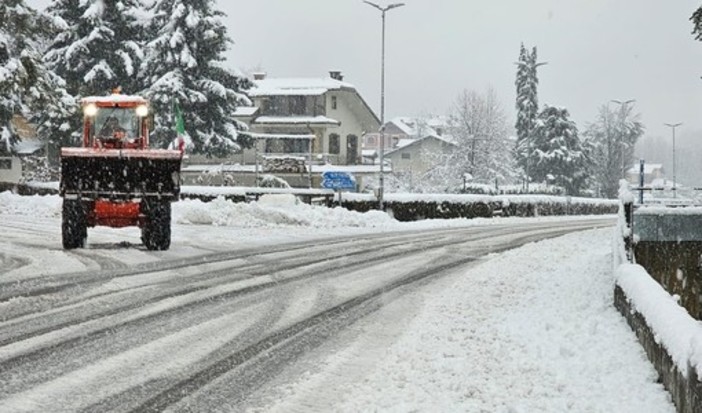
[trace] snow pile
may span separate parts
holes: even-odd
[[[221,197],[209,203],[205,203],[199,200],[184,200],[173,205],[173,218],[175,223],[200,225],[233,226],[248,228],[255,228],[275,226],[301,226],[319,228],[352,227],[393,227],[399,224],[383,212],[375,211],[360,213],[340,208],[330,208],[310,205],[298,202],[294,195],[264,195],[258,202],[248,203],[233,203]]]
[[[634,194],[630,191],[628,181],[621,179],[620,184],[618,192],[618,196],[619,200],[623,203],[634,203],[635,199]]]
[[[629,183],[625,180],[620,180],[620,184],[618,194],[619,204],[616,229],[613,233],[613,271],[621,264],[628,262],[627,254],[624,239],[633,235],[632,232],[632,228],[627,225],[626,220],[626,212],[623,205],[628,203],[633,204],[635,199],[634,196],[629,189]]]
[[[61,217],[61,209],[62,201],[60,197],[53,195],[42,196],[38,195],[28,196],[21,196],[8,191],[0,192],[0,214],[26,215],[31,216],[54,217]]]
[[[641,206],[637,211],[637,215],[654,215],[658,216],[669,215],[685,215],[698,216],[702,215],[702,207],[696,206],[690,206],[672,207],[661,205],[650,205],[648,206]]]
[[[336,408],[341,411],[539,412],[675,412],[667,394],[656,380],[657,376],[625,321],[612,306],[612,274],[609,260],[610,246],[607,240],[610,230],[597,230],[533,244],[505,253],[473,269],[429,300],[420,314],[403,330],[407,332],[395,342],[363,380],[344,390],[345,398]]]
[[[372,211],[361,213],[339,208],[330,208],[300,203],[294,195],[285,194],[263,195],[258,202],[246,203],[233,203],[221,197],[207,203],[197,200],[184,200],[172,204],[172,223],[200,225],[233,226],[248,228],[257,228],[283,226],[298,226],[320,228],[357,227],[386,228],[395,227],[401,225],[385,213],[378,211]],[[26,215],[48,217],[61,217],[62,199],[57,195],[37,196],[20,196],[7,191],[0,193],[0,214]]]
[[[657,342],[661,343],[673,360],[681,373],[687,377],[689,365],[697,369],[698,378],[702,373],[702,327],[699,322],[691,317],[685,309],[678,304],[677,300],[664,290],[646,271],[643,267],[633,264],[624,264],[617,269],[616,276],[617,283],[622,289],[631,303],[633,309],[644,316],[647,324],[655,334]]]

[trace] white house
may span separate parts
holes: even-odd
[[[391,160],[393,174],[401,175],[405,175],[409,174],[416,177],[420,177],[436,165],[438,158],[443,155],[447,155],[455,150],[456,144],[446,138],[436,135],[431,134],[417,139],[403,139],[398,142],[396,147],[385,154],[385,158]]]
[[[396,117],[385,123],[383,130],[384,138],[381,139],[380,133],[377,131],[371,133],[367,133],[364,137],[362,146],[366,157],[376,156],[381,146],[381,140],[384,140],[385,153],[397,147],[400,141],[411,139],[416,139],[430,135],[437,136],[444,136],[448,127],[448,120],[444,117],[428,117],[424,118],[400,116],[402,117]]]
[[[644,185],[649,186],[655,183],[660,183],[665,181],[665,172],[662,164],[654,163],[644,163]],[[628,181],[635,186],[639,186],[640,172],[640,165],[636,164],[627,171],[626,176]],[[661,183],[659,186],[663,186]]]
[[[254,75],[254,87],[248,93],[257,109],[253,114],[241,115],[241,119],[249,124],[251,131],[257,139],[257,147],[252,150],[246,150],[243,157],[246,163],[251,163],[255,153],[262,154],[303,156],[309,153],[310,145],[313,161],[340,165],[354,165],[362,163],[361,139],[368,131],[376,131],[379,127],[379,120],[353,85],[343,81],[343,77],[340,72],[332,71],[328,78],[267,78],[262,72]]]
[[[254,147],[246,149],[224,160],[214,160],[223,169],[230,170],[235,184],[254,186],[260,173],[273,173],[294,186],[318,186],[322,169],[327,170],[330,165],[364,175],[377,174],[377,165],[374,169],[362,165],[361,139],[366,132],[378,130],[380,121],[353,85],[344,81],[340,72],[332,71],[327,78],[268,78],[265,73],[254,73],[254,87],[247,92],[253,103],[252,107],[238,107],[235,117],[249,126],[249,132],[254,140]],[[212,164],[213,160],[205,160],[193,155],[183,171],[186,181],[212,167],[203,164]]]
[[[23,168],[22,157],[35,155],[42,156],[46,156],[46,143],[37,138],[35,129],[23,117],[15,115],[12,120],[13,126],[19,135],[21,140],[13,146],[9,152],[4,147],[0,147],[0,183],[7,183],[16,184],[22,180],[23,174]]]

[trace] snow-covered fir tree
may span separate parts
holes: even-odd
[[[251,146],[250,138],[244,133],[246,125],[236,120],[233,115],[237,106],[252,104],[242,91],[251,86],[250,81],[223,66],[223,55],[231,42],[220,19],[224,14],[214,9],[214,0],[157,0],[151,10],[153,14],[151,27],[154,37],[146,46],[145,59],[142,66],[142,74],[147,85],[144,94],[150,99],[155,116],[155,124],[152,142],[164,147],[175,138],[173,103],[177,99],[182,109],[186,131],[193,145],[193,152],[214,156],[227,155],[243,146]]]
[[[696,40],[702,41],[702,5],[695,10],[695,11],[690,18],[693,24],[693,34]]]
[[[528,170],[529,166],[527,157],[529,140],[535,125],[539,110],[537,91],[538,85],[538,80],[537,71],[538,67],[545,64],[537,62],[537,50],[535,46],[530,53],[521,43],[519,59],[516,63],[517,67],[517,71],[515,84],[516,88],[516,99],[517,119],[515,127],[517,132],[517,140],[514,152],[517,164],[525,171],[525,176],[529,175]]]
[[[105,95],[118,86],[127,93],[134,93],[142,88],[138,78],[138,67],[143,56],[141,45],[145,39],[144,26],[139,17],[143,15],[143,6],[139,0],[55,0],[48,6],[47,11],[58,30],[45,51],[44,58],[46,64],[56,75],[58,82],[65,82],[65,88],[68,93],[53,101],[36,121],[39,133],[50,138],[51,147],[69,146],[78,144],[80,140],[82,119],[77,102],[84,96]]]
[[[591,168],[590,149],[587,142],[580,139],[576,125],[569,117],[567,109],[550,106],[546,105],[537,119],[533,132],[533,144],[529,153],[530,163],[530,175],[536,182],[548,182],[563,187],[568,195],[579,195],[587,186]]]
[[[144,26],[139,17],[143,15],[143,6],[139,0],[54,0],[46,10],[63,28],[48,48],[44,57],[49,67],[66,81],[68,92],[75,97],[106,94],[119,85],[126,93],[134,93],[142,88],[137,76],[143,55],[141,44],[145,39]]]
[[[613,198],[617,196],[619,185],[619,180],[625,177],[626,170],[631,167],[634,156],[634,147],[644,131],[644,127],[640,120],[640,116],[633,112],[633,106],[625,103],[619,106],[618,110],[613,110],[607,105],[601,105],[597,119],[593,123],[589,124],[584,134],[592,146],[593,173],[595,190],[603,196]]]
[[[14,115],[35,119],[35,114],[43,113],[48,110],[64,111],[73,103],[66,94],[61,79],[57,77],[44,66],[39,48],[42,41],[49,35],[53,22],[48,16],[27,6],[23,0],[5,0],[0,5],[0,150],[9,152],[19,138],[11,122]]]

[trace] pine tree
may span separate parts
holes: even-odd
[[[554,107],[546,105],[537,119],[533,132],[533,145],[529,154],[531,161],[530,175],[537,181],[547,182],[551,181],[556,185],[563,187],[569,195],[579,195],[586,187],[591,168],[590,151],[588,144],[579,138],[576,124],[570,119],[567,109]]]
[[[136,75],[143,56],[141,45],[144,39],[144,30],[137,17],[142,11],[142,6],[139,0],[55,0],[46,11],[63,26],[61,31],[50,45],[44,56],[48,66],[66,81],[68,92],[77,98],[93,95],[104,95],[119,86],[128,93],[142,89]]]
[[[515,127],[517,131],[517,140],[515,150],[515,156],[517,163],[525,172],[525,176],[531,175],[528,171],[529,167],[529,159],[527,155],[531,135],[534,129],[539,110],[537,93],[538,83],[537,68],[546,63],[537,63],[537,50],[535,46],[530,53],[522,44],[520,48],[520,56],[516,63],[517,67],[517,72],[515,84],[517,95],[516,99],[517,119]]]
[[[12,148],[19,138],[11,122],[13,116],[17,115],[29,118],[34,114],[45,111],[49,105],[56,108],[71,104],[70,99],[63,100],[66,96],[60,80],[44,66],[39,49],[41,43],[50,32],[54,22],[45,15],[34,10],[25,5],[24,0],[5,0],[0,5],[0,151],[11,152]]]
[[[214,9],[214,0],[157,0],[152,8],[153,16],[151,27],[154,38],[146,46],[145,58],[141,71],[148,88],[143,92],[151,102],[155,117],[154,133],[152,139],[155,144],[164,147],[175,137],[173,111],[173,100],[177,99],[183,111],[186,131],[194,146],[193,152],[214,156],[223,156],[229,154],[243,146],[251,146],[251,141],[244,132],[247,127],[233,117],[237,105],[250,105],[250,100],[241,92],[251,86],[250,82],[222,66],[223,54],[231,42],[226,33],[226,28],[220,21],[223,13]]]
[[[619,185],[619,180],[623,178],[627,169],[631,166],[633,158],[635,144],[643,134],[644,130],[643,124],[639,120],[641,116],[633,113],[633,106],[626,104],[622,104],[618,111],[614,111],[606,105],[601,105],[597,120],[589,125],[584,134],[590,142],[593,148],[592,158],[593,162],[593,174],[598,190],[603,196],[612,198],[617,196]]]
[[[702,40],[702,6],[699,6],[690,18],[693,24],[693,29],[692,33],[696,40]]]

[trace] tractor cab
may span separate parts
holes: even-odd
[[[115,92],[108,96],[86,98],[82,100],[84,119],[83,147],[115,149],[143,149],[148,147],[148,108],[146,100],[138,96],[126,96]]]

